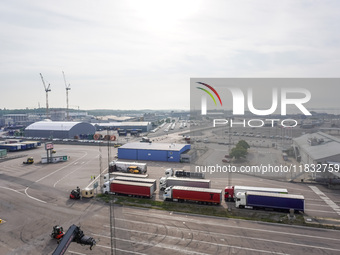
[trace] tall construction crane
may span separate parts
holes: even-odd
[[[62,71],[65,84],[66,92],[66,96],[67,112],[67,120],[69,120],[69,104],[68,91],[71,90],[70,85],[71,84],[67,85],[65,76],[64,71]]]
[[[50,85],[49,83],[47,87],[46,87],[42,74],[40,73],[41,78],[43,83],[46,94],[46,117],[49,118],[49,112],[48,97],[48,92],[50,92],[51,91],[50,86]]]

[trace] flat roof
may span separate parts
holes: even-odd
[[[121,149],[134,149],[153,150],[160,150],[175,151],[179,151],[183,149],[184,147],[188,145],[188,144],[168,143],[156,143],[138,142],[134,142],[132,143],[128,143],[118,148],[118,150]],[[190,144],[189,147],[190,149]]]
[[[307,152],[312,159],[315,160],[321,159],[333,156],[340,154],[340,139],[324,133],[322,132],[316,132],[318,133],[307,134],[300,136],[302,137],[294,138],[293,140],[303,151]],[[324,141],[319,144],[318,144],[311,146],[308,140],[311,139],[321,139]]]
[[[93,125],[104,126],[102,127],[113,126],[117,127],[126,126],[147,126],[152,124],[149,122],[110,122],[108,123],[92,123]]]

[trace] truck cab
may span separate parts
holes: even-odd
[[[105,194],[109,194],[110,192],[110,181],[108,181],[104,183],[102,187],[102,193]]]
[[[233,201],[234,199],[234,186],[226,186],[225,189],[225,201]]]
[[[236,208],[244,208],[246,205],[246,196],[244,192],[238,192],[236,195],[235,204]]]
[[[109,181],[109,173],[108,173],[103,176],[104,181]],[[111,176],[110,181],[115,179],[113,178],[115,177],[112,177]]]
[[[173,199],[172,198],[172,196],[171,187],[166,187],[168,188],[165,188],[163,195],[163,199],[164,201],[169,200]]]
[[[159,181],[159,186],[160,190],[164,190],[168,187],[166,185],[167,179],[167,177],[161,177]]]

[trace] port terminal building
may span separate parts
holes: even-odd
[[[313,168],[313,167],[320,168],[318,171],[312,171],[313,177],[316,181],[325,183],[330,184],[340,184],[340,171],[335,169],[340,169],[340,139],[334,136],[332,136],[323,132],[315,132],[317,133],[306,134],[299,137],[293,139],[293,147],[295,155],[296,160],[303,165],[307,165]]]
[[[184,155],[191,149],[190,144],[166,143],[158,143],[136,142],[128,143],[118,148],[118,159],[143,160],[155,161],[176,162],[182,162],[182,155]]]
[[[99,123],[93,123],[97,129],[97,130],[104,129],[120,130],[124,130],[128,132],[128,133],[135,130],[139,130],[142,132],[148,132],[152,129],[152,125],[151,122],[146,122],[140,121],[142,122],[119,122]]]

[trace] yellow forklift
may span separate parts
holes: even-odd
[[[28,157],[26,161],[23,162],[23,164],[33,164],[34,162],[34,158],[32,157]]]

